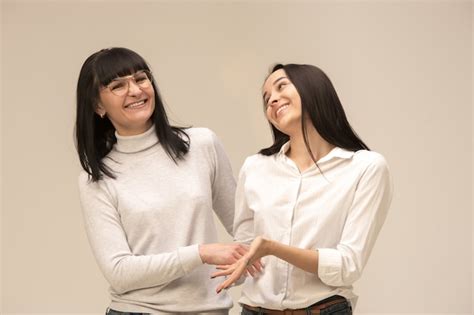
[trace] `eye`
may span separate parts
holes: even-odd
[[[269,105],[268,103],[270,99],[270,97],[265,95],[265,96],[263,100],[265,110]]]
[[[125,82],[121,81],[116,81],[112,83],[109,86],[110,90],[115,91],[120,90],[124,88],[125,88],[126,84]]]
[[[280,90],[286,86],[287,84],[287,82],[282,82],[280,83],[279,83],[277,87],[278,89],[279,90]]]
[[[135,82],[139,84],[144,82],[148,80],[147,74],[143,73],[138,75],[135,78]]]

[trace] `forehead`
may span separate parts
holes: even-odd
[[[283,77],[286,78],[288,77],[283,69],[280,69],[276,71],[272,73],[271,73],[265,81],[263,87],[263,91],[269,90],[274,83],[274,82]]]

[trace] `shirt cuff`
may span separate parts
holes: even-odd
[[[338,250],[334,249],[327,248],[318,249],[319,256],[318,261],[318,275],[322,282],[328,285],[332,286],[336,286],[340,284],[342,263],[342,259],[341,255]]]
[[[182,267],[185,273],[185,274],[189,274],[192,270],[199,266],[203,264],[199,253],[198,244],[178,248],[178,256]]]

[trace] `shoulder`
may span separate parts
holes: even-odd
[[[241,168],[241,171],[246,172],[244,171],[260,170],[270,162],[273,161],[275,156],[273,155],[268,156],[257,153],[246,158]]]
[[[81,170],[78,176],[78,184],[79,190],[81,193],[90,192],[98,192],[104,190],[105,182],[108,179],[103,179],[96,181],[92,181],[92,177],[84,170]]]
[[[78,184],[80,189],[81,189],[87,186],[92,182],[90,178],[90,176],[85,170],[81,170],[78,176]]]
[[[355,164],[360,168],[363,173],[371,174],[375,175],[376,174],[383,176],[389,176],[389,167],[387,162],[384,156],[378,152],[363,150],[359,150],[354,153],[353,160]]]
[[[189,136],[191,141],[191,145],[195,144],[204,145],[202,144],[212,145],[217,139],[217,137],[215,133],[211,130],[207,128],[201,127],[192,127],[194,128],[189,128],[184,130],[188,135]]]
[[[190,139],[190,152],[192,156],[204,158],[208,160],[215,161],[223,159],[227,159],[223,144],[221,142],[213,131],[207,128],[201,128],[193,128],[185,129]]]
[[[364,150],[361,150],[354,152],[353,160],[358,164],[364,165],[368,167],[369,166],[377,166],[381,167],[383,166],[387,166],[387,162],[383,155],[377,152],[373,151]]]

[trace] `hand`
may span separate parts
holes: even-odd
[[[257,273],[261,271],[263,266],[260,261],[261,258],[270,254],[271,250],[271,241],[259,236],[251,243],[250,248],[247,253],[243,256],[234,264],[225,266],[218,266],[218,268],[222,270],[212,274],[212,277],[222,276],[226,276],[230,275],[227,279],[216,288],[216,292],[220,293],[222,289],[226,289],[236,282],[242,275],[248,272],[254,277]]]
[[[229,244],[215,243],[213,244],[207,244],[199,245],[199,253],[202,261],[207,264],[218,265],[230,265],[236,262],[248,252],[249,245],[237,243]]]

